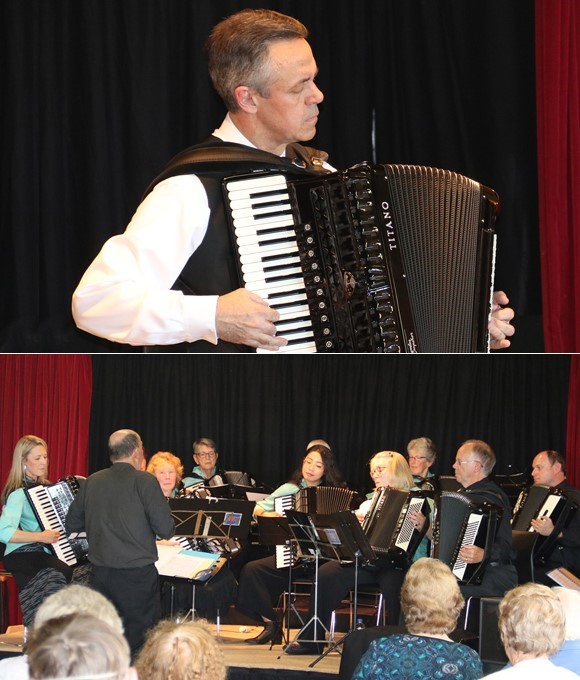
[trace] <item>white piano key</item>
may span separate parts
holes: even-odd
[[[309,308],[307,304],[306,304],[278,309],[280,315],[280,319],[291,319],[303,316],[309,316],[310,312]]]
[[[292,231],[280,231],[276,232],[273,232],[269,234],[265,234],[259,237],[254,234],[250,234],[243,236],[236,236],[237,243],[240,248],[249,245],[254,246],[258,246],[272,241],[281,242],[285,239],[292,238],[294,235]]]
[[[268,297],[268,295],[263,296],[263,299],[268,302],[269,306],[270,306],[277,310],[277,305],[284,305],[289,303],[300,302],[306,302],[307,297],[305,292],[295,293],[289,292],[289,294],[278,297]]]
[[[290,319],[286,320],[280,320],[275,323],[277,331],[277,335],[281,335],[285,338],[289,331],[308,330],[312,331],[312,322],[308,319],[301,318],[294,320]]]
[[[242,263],[241,267],[243,274],[250,274],[254,272],[262,272],[275,274],[276,271],[279,271],[284,267],[300,266],[300,258],[297,256],[280,256],[280,257],[272,260],[264,261],[262,257],[258,262],[246,263]]]
[[[291,353],[295,354],[306,353],[316,353],[316,346],[315,342],[307,342],[302,344],[297,345],[293,345],[289,344],[283,347],[276,351],[271,350],[259,349],[258,348],[257,353],[266,354],[280,354]]]
[[[299,267],[293,266],[295,267],[289,267],[275,271],[265,273],[264,271],[258,272],[249,272],[244,275],[244,280],[247,285],[261,285],[265,287],[276,284],[275,279],[283,281],[286,278],[291,278],[294,280],[300,279],[303,281],[302,269]]]
[[[292,210],[290,204],[287,202],[275,202],[275,205],[256,205],[254,204],[247,207],[232,208],[231,213],[235,225],[237,219],[250,217],[256,219],[260,216],[266,216],[284,212],[286,214],[291,214]]]
[[[292,216],[285,213],[277,215],[272,215],[265,217],[253,217],[255,216],[235,218],[233,220],[234,230],[236,234],[241,230],[250,228],[256,230],[266,226],[272,228],[275,226],[294,226],[294,222]]]
[[[250,290],[265,299],[271,299],[277,302],[279,294],[286,293],[292,294],[305,293],[304,282],[302,279],[295,279],[297,280],[284,282],[276,282],[269,286],[261,286],[259,285],[245,286]]]
[[[287,202],[289,198],[288,192],[280,192],[275,194],[272,193],[268,195],[254,196],[253,197],[247,196],[240,197],[229,201],[232,212],[249,208],[279,201]]]
[[[282,244],[265,244],[256,248],[252,248],[248,246],[243,248],[244,254],[240,253],[240,260],[241,264],[266,263],[273,261],[269,258],[285,257],[288,256],[295,257],[299,257],[295,242],[288,241]]]
[[[276,175],[270,174],[269,175],[257,176],[243,180],[237,178],[226,183],[226,187],[230,195],[240,192],[253,192],[262,191],[268,188],[277,187],[287,187],[287,181],[285,176],[280,174]]]

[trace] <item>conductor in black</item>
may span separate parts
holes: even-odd
[[[88,558],[92,566],[89,584],[110,600],[116,606],[123,621],[126,635],[133,658],[143,644],[145,633],[157,623],[160,617],[159,579],[155,564],[157,558],[156,537],[167,539],[174,535],[174,522],[167,502],[155,477],[139,469],[144,455],[140,436],[132,430],[118,430],[111,435],[108,444],[112,466],[88,476],[70,507],[66,520],[66,532],[86,531],[89,545]]]

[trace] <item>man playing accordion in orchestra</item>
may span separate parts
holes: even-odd
[[[549,554],[535,560],[534,576],[536,581],[553,587],[554,583],[546,574],[553,569],[563,567],[580,577],[580,515],[576,508],[580,503],[580,491],[566,481],[566,460],[559,452],[552,450],[545,450],[537,454],[533,460],[532,467],[532,476],[534,485],[542,485],[555,489],[563,494],[569,501],[571,505],[568,518],[555,537],[555,518],[551,518],[548,514],[543,514],[540,518],[531,520],[531,526],[540,536],[554,538]]]
[[[458,449],[453,467],[457,481],[463,486],[462,493],[469,498],[483,499],[487,503],[499,508],[501,515],[498,520],[490,554],[486,556],[483,548],[477,545],[464,545],[459,552],[460,558],[469,565],[481,563],[484,559],[488,559],[480,584],[460,584],[462,593],[466,599],[470,597],[502,596],[509,590],[517,585],[518,581],[516,569],[512,562],[513,558],[511,524],[512,511],[510,502],[506,494],[489,476],[496,462],[495,454],[488,444],[480,440],[467,440]]]

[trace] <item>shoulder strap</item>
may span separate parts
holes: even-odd
[[[286,157],[279,157],[274,154],[240,144],[222,142],[216,138],[211,137],[204,142],[184,150],[174,157],[148,187],[144,194],[143,198],[150,193],[157,184],[170,177],[187,174],[214,174],[225,177],[229,174],[242,174],[246,172],[265,171],[279,171],[298,175],[327,172],[322,165],[329,155],[324,152],[297,144],[288,144]]]

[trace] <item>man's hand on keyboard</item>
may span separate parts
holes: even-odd
[[[245,289],[241,288],[233,292],[219,297],[216,312],[216,327],[218,338],[225,341],[268,350],[276,350],[286,345],[288,340],[276,336],[276,328],[274,324],[279,318],[279,313],[268,306],[268,304],[257,295]]]

